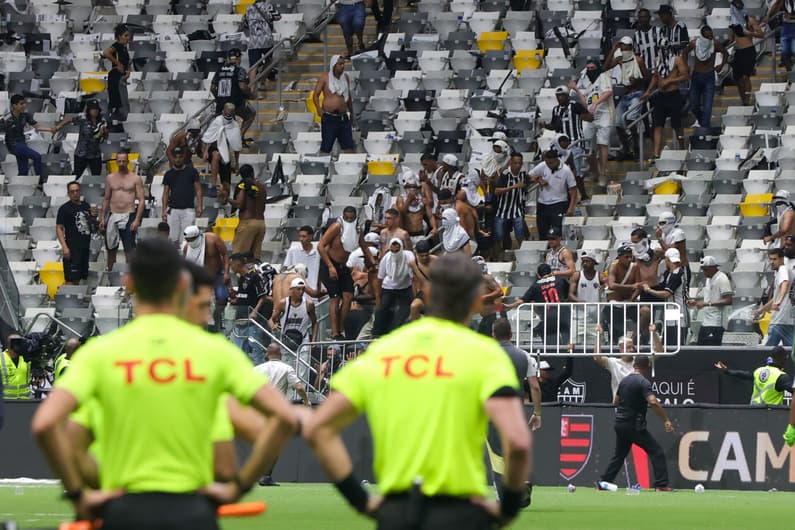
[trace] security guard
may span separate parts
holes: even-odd
[[[66,341],[64,348],[64,352],[55,359],[53,372],[55,380],[58,380],[64,373],[71,363],[71,359],[74,353],[81,345],[81,341],[75,338],[71,338]]]
[[[7,347],[0,357],[0,375],[2,376],[3,396],[3,400],[27,400],[31,398],[31,366],[18,351],[23,340],[23,337],[17,334],[10,334],[7,340]]]
[[[776,346],[767,361],[766,365],[758,368],[752,373],[748,371],[738,370],[730,370],[724,362],[718,361],[714,366],[730,376],[753,381],[753,389],[750,404],[755,405],[782,405],[785,390],[790,390],[793,385],[792,377],[784,372],[785,365],[787,358],[787,352],[782,346]]]
[[[212,335],[178,318],[186,299],[189,279],[182,275],[181,257],[168,240],[157,238],[141,241],[129,264],[130,273],[126,278],[128,292],[135,292],[135,320],[120,329],[89,341],[33,417],[32,430],[48,460],[66,488],[65,497],[74,503],[79,518],[103,517],[104,529],[145,528],[217,530],[215,504],[233,502],[250,489],[274,461],[280,448],[301,424],[287,401],[255,371],[242,353],[223,338]],[[212,426],[219,398],[225,391],[272,418],[255,442],[252,456],[230,483],[213,485]],[[86,489],[64,431],[59,427],[73,410],[94,398],[99,403],[101,418],[100,436],[105,435],[101,453],[100,492]]]
[[[379,528],[399,529],[420,528],[453,528],[463,530],[492,528],[496,522],[507,523],[519,513],[530,465],[530,436],[521,404],[516,370],[498,343],[467,328],[473,314],[480,311],[481,268],[463,254],[447,254],[430,267],[429,286],[425,294],[429,316],[402,327],[374,342],[362,356],[344,366],[331,380],[332,393],[307,422],[304,434],[324,469],[342,495],[356,510],[377,519]],[[374,441],[374,470],[383,499],[369,496],[354,475],[351,460],[338,432],[366,413]],[[486,502],[485,468],[482,450],[489,418],[501,434],[505,458],[504,491],[500,504]]]

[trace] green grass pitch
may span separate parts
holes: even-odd
[[[580,487],[575,493],[568,493],[565,487],[547,487],[534,489],[532,508],[524,511],[510,528],[541,529],[670,530],[693,529],[747,530],[761,528],[783,528],[791,523],[795,502],[795,492],[748,492],[709,490],[700,495],[688,489],[666,494],[642,490],[638,496],[628,496],[623,489],[615,493],[597,492],[592,488]],[[316,484],[285,484],[277,488],[257,488],[245,500],[263,499],[268,503],[267,513],[258,517],[223,521],[223,530],[276,529],[349,530],[372,529],[374,524],[352,512],[331,486]],[[20,529],[52,529],[70,517],[69,505],[58,498],[60,491],[58,487],[32,485],[18,486],[3,484],[0,488],[0,520],[17,520]]]

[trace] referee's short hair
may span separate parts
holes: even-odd
[[[651,366],[650,360],[648,356],[637,355],[634,357],[633,366],[641,369],[649,369]]]
[[[481,290],[482,282],[482,275],[481,268],[463,253],[456,253],[443,255],[435,262],[430,271],[431,298],[428,305],[429,312],[437,317],[460,323],[468,317],[473,305]]]
[[[191,276],[192,282],[193,293],[197,294],[201,286],[214,288],[215,284],[215,279],[212,275],[206,268],[199,265],[194,262],[185,260],[183,262],[183,266]]]
[[[129,269],[133,283],[135,294],[140,301],[152,303],[160,303],[168,301],[176,291],[183,269],[181,256],[175,246],[168,240],[164,238],[148,238],[139,242],[130,260]]]

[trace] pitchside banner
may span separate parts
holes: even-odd
[[[676,433],[665,433],[661,421],[650,412],[648,419],[649,429],[665,451],[671,487],[691,488],[699,482],[708,488],[733,489],[795,490],[795,452],[784,444],[782,436],[788,422],[788,412],[784,407],[774,409],[743,407],[669,407],[667,411],[675,426]],[[615,410],[611,407],[577,406],[551,406],[543,408],[543,429],[534,434],[534,482],[543,485],[564,485],[570,483],[580,486],[592,486],[606,468],[612,455],[616,438],[613,430]],[[643,488],[653,487],[654,479],[652,468],[646,453],[634,446],[615,482],[621,487],[638,484]]]

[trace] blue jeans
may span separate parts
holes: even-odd
[[[782,28],[780,36],[781,51],[782,59],[785,60],[795,55],[795,22],[782,22]]]
[[[354,33],[359,33],[363,31],[365,23],[366,13],[364,2],[358,2],[353,5],[337,5],[337,23],[341,26],[344,36],[348,37],[352,37]]]
[[[781,344],[786,347],[791,347],[793,344],[793,334],[795,331],[795,326],[782,324],[774,324],[769,326],[768,331],[768,338],[765,344],[767,346],[775,346]]]
[[[42,156],[23,142],[17,142],[12,147],[12,152],[16,158],[18,167],[19,175],[28,175],[29,169],[28,159],[32,160],[36,174],[40,177],[43,176],[44,171],[42,161]]]
[[[701,127],[710,127],[713,103],[715,92],[715,75],[713,71],[702,73],[693,73],[691,77],[690,96],[690,102],[691,110]]]
[[[635,91],[626,94],[622,97],[616,110],[617,120],[617,126],[624,129],[631,123],[639,118],[643,109],[641,106],[637,106],[644,91]],[[635,108],[627,117],[627,119],[624,119],[624,115],[630,108]]]
[[[230,338],[234,344],[240,348],[249,358],[255,366],[265,362],[264,350],[257,344],[250,341],[249,338],[256,339],[261,345],[264,341],[263,332],[257,327],[247,322],[244,324],[236,324],[233,332]]]
[[[494,240],[500,246],[506,235],[506,227],[513,226],[513,229],[516,240],[521,243],[525,239],[524,226],[524,221],[523,217],[518,217],[511,219],[506,219],[499,217],[495,218],[494,231]]]

